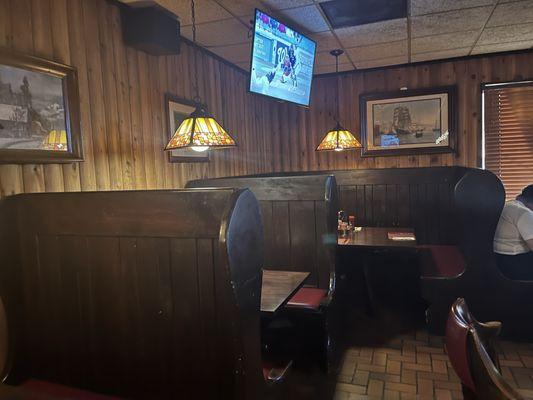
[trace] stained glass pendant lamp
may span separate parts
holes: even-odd
[[[353,134],[346,129],[342,127],[339,121],[339,100],[338,85],[336,85],[336,117],[335,115],[336,125],[329,131],[328,131],[316,149],[316,151],[326,151],[331,150],[340,151],[352,149],[361,148],[360,142],[355,138]],[[335,49],[329,53],[336,58],[336,71],[338,74],[338,57],[344,53],[344,51],[340,49]]]
[[[214,118],[208,113],[206,105],[201,103],[199,96],[198,83],[197,51],[195,48],[194,55],[195,87],[194,85],[195,96],[194,101],[196,105],[195,109],[179,126],[165,148],[165,150],[172,150],[189,147],[196,151],[205,151],[211,148],[217,148],[236,147],[236,142]],[[193,41],[196,45],[195,1],[191,0],[191,10]]]

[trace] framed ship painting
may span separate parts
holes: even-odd
[[[457,119],[456,112],[456,87],[442,87],[429,89],[405,90],[390,93],[364,94],[360,95],[361,136],[363,144],[363,156],[372,156],[435,153],[454,152],[456,145]]]
[[[167,127],[168,135],[167,142],[173,136],[176,130],[186,117],[187,118],[195,109],[195,104],[193,101],[177,97],[167,93],[165,96],[167,107]],[[177,163],[194,162],[209,162],[209,151],[203,152],[194,151],[190,148],[183,148],[169,151],[169,161]]]
[[[0,50],[0,163],[57,163],[83,161],[80,129],[79,100],[76,70],[71,67],[31,56]]]

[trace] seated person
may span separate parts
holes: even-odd
[[[499,268],[504,275],[511,279],[524,280],[533,280],[533,184],[523,189],[522,193],[514,200],[506,202],[501,215],[496,231],[494,241],[494,250]]]

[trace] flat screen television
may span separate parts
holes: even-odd
[[[316,48],[317,43],[256,8],[255,12],[253,45],[251,61],[249,90],[255,93],[304,106],[309,105],[314,63]]]

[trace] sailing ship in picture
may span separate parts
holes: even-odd
[[[383,146],[398,146],[404,144],[429,143],[434,143],[441,133],[440,120],[438,120],[438,125],[434,125],[434,117],[436,113],[440,114],[440,104],[438,100],[432,100],[421,103],[417,101],[411,102],[374,105],[373,109],[374,125],[374,143]]]
[[[433,151],[438,147],[444,149],[438,151],[450,151],[449,132],[450,117],[449,110],[449,92],[453,91],[452,87],[442,93],[426,90],[435,94],[409,95],[409,91],[405,91],[394,93],[395,97],[388,97],[389,94],[361,95],[362,126],[361,130],[365,138],[364,154],[368,155],[369,151],[384,154],[392,154],[400,149],[429,149]],[[420,93],[419,89],[410,93]]]

